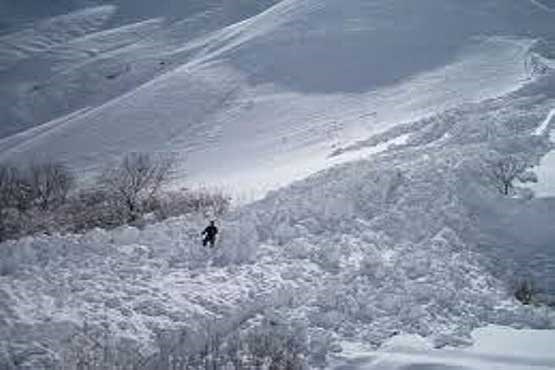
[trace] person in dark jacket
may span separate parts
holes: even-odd
[[[206,227],[202,233],[201,234],[203,237],[203,246],[208,246],[206,245],[210,244],[210,247],[214,247],[215,242],[216,240],[216,236],[218,233],[218,229],[215,225],[215,221],[210,221],[210,225]]]

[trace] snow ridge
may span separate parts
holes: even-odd
[[[42,52],[50,50],[73,39],[80,37],[95,31],[105,24],[114,13],[116,9],[114,6],[106,5],[82,10],[67,14],[54,17],[38,23],[30,28],[0,37],[0,72],[7,70],[16,63]]]
[[[555,109],[551,109],[553,110],[550,110],[544,121],[543,120],[534,133],[534,135],[545,135],[548,130],[551,123],[555,114]]]

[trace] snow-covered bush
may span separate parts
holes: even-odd
[[[312,261],[317,263],[324,269],[333,272],[338,271],[339,267],[340,267],[341,253],[340,247],[336,244],[331,243],[322,245],[314,249],[314,252],[312,257]]]
[[[21,212],[25,211],[31,206],[32,198],[32,191],[31,186],[28,180],[18,168],[12,165],[0,165],[0,209],[14,208]]]
[[[29,186],[24,180],[19,171],[16,167],[8,165],[0,165],[0,242],[7,239],[16,237],[20,234],[21,224],[20,216],[22,211],[28,207],[31,199]]]
[[[498,159],[487,161],[485,173],[492,183],[499,191],[502,195],[509,195],[512,190],[514,185],[514,181],[521,178],[526,180],[524,174],[528,165],[524,160],[513,155],[509,155]]]
[[[49,213],[54,211],[65,203],[68,195],[74,184],[74,177],[70,170],[61,163],[54,162],[32,163],[24,172],[15,167],[8,165],[0,165],[0,241],[48,229],[55,223],[52,221],[53,215]]]
[[[533,303],[536,299],[536,297],[539,292],[533,280],[529,279],[524,279],[519,281],[515,284],[514,291],[514,295],[516,299],[524,305],[528,305]]]
[[[64,164],[55,162],[44,162],[42,163],[32,163],[29,168],[28,178],[33,198],[39,208],[43,211],[56,208],[64,204],[70,191],[73,187],[75,182],[74,175]]]
[[[10,239],[18,238],[25,234],[24,230],[25,230],[29,220],[27,216],[23,213],[14,208],[0,209],[0,242]]]
[[[306,356],[308,352],[308,341],[306,329],[302,324],[289,324],[270,319],[264,320],[261,325],[250,330],[244,338],[244,347],[243,345],[244,356],[248,364],[256,368],[300,370],[305,368]]]
[[[103,190],[113,195],[117,205],[126,211],[126,218],[128,222],[136,221],[140,216],[149,210],[151,204],[155,199],[167,179],[173,164],[172,158],[161,156],[155,156],[145,153],[129,153],[122,159],[121,163],[116,166],[106,169],[99,179],[99,183]]]
[[[126,223],[126,211],[119,204],[117,199],[110,193],[101,189],[84,189],[72,197],[61,211],[65,215],[65,219],[61,222],[66,225],[71,232],[80,232],[96,228],[101,228],[110,229]]]
[[[209,217],[219,217],[223,215],[229,210],[231,202],[231,198],[220,191],[211,191],[202,189],[196,190],[182,189],[179,191],[175,191],[162,193],[154,201],[152,207],[158,220],[163,220],[170,217],[174,217],[193,212],[202,213]]]
[[[220,191],[182,189],[182,191],[166,192],[161,190],[173,165],[171,157],[157,156],[141,153],[133,153],[126,156],[119,165],[108,169],[91,186],[72,192],[74,184],[74,177],[71,171],[61,163],[52,162],[32,163],[25,172],[11,165],[0,165],[0,241],[19,238],[25,235],[62,232],[80,233],[97,228],[111,229],[127,224],[143,227],[147,224],[158,222],[169,218],[191,213],[203,214],[207,217],[221,217],[230,209],[231,199]]]
[[[238,329],[227,335],[216,334],[209,326],[203,327],[201,332],[191,332],[183,328],[157,333],[154,338],[154,350],[146,351],[129,342],[118,341],[107,323],[95,327],[85,323],[76,329],[72,335],[64,341],[64,349],[61,362],[51,368],[70,370],[101,370],[105,369],[118,370],[153,370],[186,369],[190,370],[221,369],[237,370],[242,369],[274,369],[301,370],[306,368],[309,345],[306,328],[301,325],[297,325],[265,320],[260,325],[243,329]],[[327,336],[322,335],[311,338],[310,346],[318,349],[318,356],[313,362],[325,363],[330,340]]]
[[[293,240],[286,244],[283,248],[284,252],[286,253],[288,257],[293,258],[301,259],[308,258],[314,253],[314,246],[307,240],[303,238],[298,238]]]

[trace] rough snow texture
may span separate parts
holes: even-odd
[[[119,0],[111,7],[94,8],[63,16],[71,20],[55,28],[55,35],[40,43],[31,37],[42,24],[2,36],[7,46],[15,43],[22,31],[31,39],[19,48],[1,47],[6,59],[22,60],[1,74],[0,107],[4,121],[0,127],[0,160],[25,161],[38,157],[62,159],[86,174],[128,151],[171,151],[181,154],[180,169],[190,183],[224,187],[249,199],[329,166],[328,155],[387,129],[434,115],[463,104],[499,97],[520,87],[545,69],[543,48],[534,42],[553,38],[552,14],[527,1],[493,2],[452,0],[388,3],[381,1],[285,0],[254,17],[221,29],[202,26],[206,20],[219,19],[217,14],[196,13],[177,22],[174,17],[190,15],[184,10],[201,8],[198,1],[188,1],[181,10],[175,0],[169,13],[161,14],[159,8],[146,4],[141,21],[124,23],[126,12],[131,13],[129,0]],[[87,25],[92,11],[108,17],[108,10],[116,12],[108,28],[72,30],[74,18]],[[220,10],[239,8],[246,15],[261,9],[256,2],[226,1]],[[90,106],[56,124],[49,121]],[[60,24],[56,18],[40,22]]]
[[[360,341],[376,346],[400,332],[427,336],[438,346],[464,343],[472,329],[489,323],[538,328],[553,328],[553,315],[547,310],[522,307],[512,296],[507,275],[527,274],[527,267],[539,274],[540,283],[553,280],[553,254],[548,243],[555,238],[551,224],[554,208],[522,198],[505,198],[481,175],[483,158],[511,153],[533,163],[551,147],[546,137],[532,135],[552,98],[545,95],[529,96],[534,86],[504,98],[466,106],[411,125],[414,130],[404,144],[394,146],[368,160],[341,165],[267,195],[264,199],[242,208],[220,221],[224,228],[219,247],[214,253],[199,247],[198,232],[204,225],[193,217],[173,220],[142,230],[123,228],[112,232],[94,231],[82,236],[29,238],[1,245],[5,276],[0,278],[3,307],[4,342],[12,357],[34,348],[28,360],[36,364],[54,356],[37,343],[55,352],[62,333],[70,333],[85,321],[94,326],[107,322],[113,332],[147,347],[152,346],[153,333],[159,330],[201,332],[204,324],[224,334],[257,313],[272,310],[287,318],[304,322],[312,335],[329,338],[329,347],[341,340]],[[512,215],[510,227],[500,215]],[[516,123],[523,135],[512,135]],[[508,271],[512,262],[517,268]]]
[[[178,30],[164,28],[162,21],[150,20],[109,33],[87,36],[97,45],[132,43],[116,53],[53,76],[41,99],[15,99],[31,106],[20,110],[13,101],[3,108],[13,119],[23,112],[33,128],[0,140],[1,160],[25,161],[37,154],[67,160],[87,174],[106,160],[128,150],[174,150],[188,155],[182,166],[192,181],[247,189],[261,198],[218,221],[224,232],[215,252],[200,248],[198,234],[206,221],[192,215],[142,229],[124,228],[109,232],[97,230],[81,235],[32,237],[0,245],[0,362],[17,361],[22,368],[45,369],[55,362],[65,339],[86,321],[93,326],[106,326],[129,347],[155,351],[156,332],[186,333],[202,337],[206,327],[222,335],[248,324],[256,314],[270,311],[304,324],[315,344],[312,351],[325,354],[343,341],[380,345],[400,332],[421,336],[437,346],[467,343],[474,328],[489,324],[546,329],[554,326],[552,310],[521,306],[513,297],[511,284],[518,279],[534,279],[545,292],[555,294],[554,199],[534,199],[530,190],[519,187],[511,197],[502,196],[488,177],[488,161],[512,155],[534,167],[553,146],[545,132],[553,124],[545,121],[555,106],[555,84],[552,12],[532,1],[427,1],[414,2],[285,0],[262,14],[200,38],[180,42]],[[166,37],[142,38],[161,27],[173,37],[168,44]],[[58,47],[47,39],[39,52],[48,53]],[[54,112],[57,100],[68,101],[69,108]],[[1,78],[23,78],[12,70]],[[175,63],[170,73],[160,61]],[[157,73],[159,78],[136,88]],[[52,96],[50,88],[68,95]],[[12,88],[1,91],[13,99]],[[56,120],[38,126],[52,115]],[[74,94],[85,86],[92,91]],[[83,108],[64,118],[59,115]],[[354,70],[352,75],[335,71]]]

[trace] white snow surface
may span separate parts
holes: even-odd
[[[538,177],[538,181],[530,186],[538,197],[555,197],[555,151],[551,151],[542,158],[538,166],[536,166],[534,170]],[[548,129],[555,116],[555,109],[551,111],[546,119],[538,129],[537,133],[541,132],[543,134],[549,133],[550,141],[555,145],[555,130],[548,131]]]
[[[553,356],[543,353],[492,353],[488,334],[512,343],[513,332],[500,329],[474,332],[475,349],[430,349],[472,343],[472,330],[492,324],[515,328],[552,329],[555,325],[551,308],[520,305],[513,297],[513,282],[532,277],[546,294],[555,294],[555,198],[535,198],[519,187],[514,197],[502,197],[485,174],[486,161],[513,154],[534,167],[553,149],[547,134],[555,104],[554,29],[551,9],[535,1],[440,1],[284,0],[260,14],[225,27],[197,28],[207,17],[198,14],[184,19],[126,17],[117,6],[94,7],[32,23],[2,36],[0,110],[8,123],[0,127],[0,159],[22,163],[36,157],[62,159],[87,176],[128,151],[172,151],[182,158],[176,182],[217,186],[254,202],[240,206],[218,222],[223,232],[215,251],[200,248],[198,233],[206,222],[202,215],[188,215],[143,228],[123,227],[112,231],[94,230],[82,235],[39,235],[0,244],[0,368],[16,361],[21,369],[49,369],[59,359],[67,339],[84,324],[108,328],[124,347],[154,352],[156,334],[178,337],[185,329],[190,341],[202,346],[207,326],[221,336],[239,330],[257,315],[274,315],[306,326],[314,352],[332,350],[362,342],[373,350],[386,343],[379,354],[345,365],[355,369],[487,369],[549,368]]]
[[[555,357],[553,353],[553,344],[555,340],[555,331],[521,330],[495,326],[490,326],[477,329],[472,333],[473,345],[467,348],[456,348],[434,349],[433,344],[416,335],[402,335],[394,337],[382,345],[378,351],[362,351],[354,346],[351,351],[347,351],[333,368],[339,370],[359,369],[364,370],[405,370],[409,369],[444,370],[491,370],[495,369],[512,370],[545,370],[552,369],[555,362]]]
[[[551,222],[555,208],[544,201],[506,198],[478,175],[482,158],[515,151],[532,163],[550,148],[545,136],[513,135],[514,125],[531,134],[553,100],[545,95],[530,97],[533,87],[500,99],[473,104],[412,125],[412,134],[369,159],[340,165],[268,194],[259,201],[238,209],[217,223],[223,226],[222,237],[215,252],[199,247],[198,232],[203,226],[203,217],[191,215],[141,229],[126,227],[110,232],[98,230],[82,235],[31,237],[1,245],[2,276],[1,280],[3,341],[8,353],[36,369],[55,360],[61,341],[81,325],[107,325],[114,334],[147,351],[153,349],[154,333],[179,333],[184,330],[197,341],[206,326],[223,335],[235,330],[257,314],[274,314],[306,325],[311,339],[335,349],[337,344],[359,342],[376,347],[399,333],[419,335],[437,346],[468,344],[471,329],[489,324],[544,329],[554,327],[553,312],[548,309],[522,306],[512,297],[509,277],[525,276],[530,268],[547,287],[553,287],[554,270],[551,243],[555,238]]]
[[[529,2],[519,1],[489,3],[427,0],[417,3],[372,1],[306,0],[286,0],[251,18],[211,32],[203,32],[202,21],[188,18],[171,22],[159,17],[128,24],[115,23],[113,28],[100,27],[112,13],[127,9],[125,1],[43,20],[26,29],[3,35],[0,107],[5,122],[0,127],[0,160],[22,162],[40,157],[65,161],[87,174],[129,151],[162,151],[180,154],[180,170],[188,183],[225,188],[257,198],[266,192],[339,162],[326,159],[333,151],[396,126],[416,121],[464,104],[502,96],[530,82],[539,68],[533,49],[537,41],[553,36],[551,14]],[[61,126],[45,123],[74,112]],[[37,131],[31,127],[42,125],[50,128]]]

